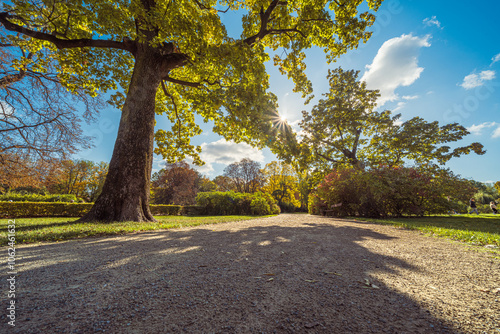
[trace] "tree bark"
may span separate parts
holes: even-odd
[[[118,133],[103,190],[92,208],[80,221],[104,221],[108,222],[117,221],[155,221],[149,209],[150,182],[153,158],[155,113],[155,101],[157,90],[161,81],[161,75],[165,70],[164,61],[153,48],[145,46],[136,53],[136,60],[127,96],[123,108]]]

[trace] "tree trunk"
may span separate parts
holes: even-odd
[[[150,183],[153,158],[155,114],[155,103],[156,93],[161,80],[161,74],[164,70],[162,62],[156,55],[154,49],[144,46],[142,50],[137,51],[135,64],[129,88],[122,112],[118,133],[104,186],[102,192],[91,209],[80,221],[104,221],[108,222],[117,221],[155,221],[149,209]]]

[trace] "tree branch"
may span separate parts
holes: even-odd
[[[178,137],[180,141],[181,139],[181,126],[180,119],[178,113],[177,105],[174,98],[167,90],[165,85],[163,81],[161,81],[161,83],[162,89],[165,95],[170,98],[174,107],[174,110],[175,112],[178,125]]]
[[[167,76],[163,79],[166,81],[191,87],[198,88],[203,85],[200,84],[202,83],[193,82],[189,82],[172,78],[168,76]]]
[[[259,14],[261,21],[261,26],[259,31],[257,34],[250,37],[246,38],[243,42],[251,46],[252,45],[258,40],[264,38],[270,32],[267,30],[267,26],[270,20],[270,16],[271,16],[273,10],[279,5],[282,5],[287,3],[279,0],[273,0],[264,13],[263,9]]]
[[[205,6],[204,4],[197,0],[194,0],[194,1],[198,6],[200,9],[205,10],[210,10],[213,8]],[[226,10],[217,10],[217,12],[223,13],[227,13],[230,8],[229,6]]]
[[[136,48],[135,43],[132,41],[126,43],[111,40],[89,39],[85,38],[79,39],[62,39],[50,34],[32,30],[11,22],[9,19],[13,16],[3,11],[0,15],[0,21],[7,30],[17,32],[36,39],[51,42],[59,49],[88,47],[107,48],[119,49],[131,52],[133,54],[135,54]]]

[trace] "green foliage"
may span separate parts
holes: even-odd
[[[252,194],[229,191],[230,192],[202,192],[197,195],[196,201],[198,205],[202,207],[202,214],[209,215],[232,215],[253,214],[257,214],[261,215],[266,214],[278,214],[280,211],[275,201],[271,195],[259,192]]]
[[[0,202],[0,217],[12,217],[10,218],[24,217],[80,217],[89,211],[93,204],[91,203],[60,203],[38,202]]]
[[[0,202],[0,217],[9,217],[13,218],[22,217],[80,217],[89,211],[93,204],[91,203],[60,203],[38,202]],[[194,208],[175,205],[150,205],[151,212],[155,215],[178,215],[196,212]]]
[[[304,118],[300,125],[304,131],[304,138],[300,144],[293,138],[297,147],[295,154],[300,156],[303,164],[314,164],[324,169],[348,164],[363,169],[367,166],[376,167],[380,165],[393,166],[402,165],[406,159],[419,164],[434,162],[444,164],[452,158],[471,153],[484,154],[483,145],[476,143],[452,149],[444,144],[457,141],[469,134],[466,128],[456,123],[439,126],[438,122],[429,123],[419,117],[415,117],[401,124],[397,122],[401,114],[392,116],[389,110],[379,112],[375,111],[376,101],[379,96],[379,90],[367,90],[365,82],[357,81],[359,71],[344,71],[341,67],[327,73],[331,88],[310,112],[303,111]]]
[[[321,1],[313,3],[301,0],[290,3],[286,1],[183,1],[173,4],[169,1],[155,1],[154,5],[147,1],[105,1],[35,2],[28,0],[17,0],[2,3],[0,21],[10,33],[2,42],[15,44],[34,54],[38,62],[31,68],[42,73],[49,64],[56,63],[59,79],[68,90],[74,92],[80,90],[94,97],[99,92],[116,91],[108,102],[118,107],[123,106],[137,62],[146,56],[156,60],[158,76],[163,80],[161,89],[156,96],[156,113],[165,115],[173,126],[168,130],[159,129],[155,135],[157,145],[155,152],[168,158],[169,162],[180,161],[187,155],[193,156],[195,163],[202,163],[199,157],[200,148],[190,144],[190,138],[202,132],[195,120],[195,112],[204,120],[214,122],[214,131],[229,140],[253,142],[265,139],[265,132],[270,130],[269,118],[275,114],[276,97],[266,91],[270,85],[264,64],[271,59],[270,53],[276,52],[272,60],[280,71],[295,82],[294,90],[310,96],[312,90],[310,81],[306,77],[305,51],[315,46],[324,49],[328,63],[369,39],[372,33],[368,29],[375,21],[374,12],[380,7],[382,0],[352,1]],[[241,15],[241,35],[237,37],[230,36],[222,18],[227,11]],[[30,60],[23,58],[16,65],[21,68]]]
[[[373,169],[366,171],[351,167],[338,168],[326,176],[324,180],[320,183],[315,194],[309,204],[309,213],[320,213],[333,205],[341,203],[343,205],[335,209],[337,214],[345,216],[366,216],[370,217],[391,216],[440,214],[454,211],[465,212],[468,195],[474,192],[474,188],[469,181],[456,176],[448,170],[441,169],[435,166],[409,167],[389,167]]]
[[[271,209],[269,204],[265,198],[261,197],[253,198],[250,204],[250,209],[253,215],[263,215],[271,213]]]
[[[27,193],[9,192],[0,196],[0,201],[26,202],[75,202],[79,201],[75,195],[71,194],[47,194]]]
[[[291,165],[285,163],[273,161],[273,162],[266,164],[265,168],[262,171],[264,181],[264,185],[261,187],[261,191],[271,194],[277,201],[280,207],[282,212],[294,212],[296,207],[300,207],[301,203],[298,199],[302,194],[299,188],[300,184],[296,173]]]
[[[179,205],[150,205],[150,210],[153,215],[169,216],[172,215],[181,215],[183,212],[183,207]]]
[[[378,91],[366,89],[366,82],[357,81],[359,71],[345,71],[341,68],[327,71],[330,85],[330,91],[323,95],[328,99],[322,99],[313,108],[310,113],[303,111],[303,119],[301,125],[306,134],[302,144],[311,148],[313,156],[336,164],[349,164],[355,166],[362,163],[365,153],[359,150],[367,146],[369,137],[387,127],[392,121],[389,112],[378,113],[374,111],[377,99],[380,95]]]

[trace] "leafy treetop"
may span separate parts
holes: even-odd
[[[38,71],[44,72],[47,64],[56,61],[61,83],[70,91],[83,90],[92,97],[101,92],[115,91],[109,102],[118,107],[123,105],[134,67],[146,45],[155,49],[154,57],[168,58],[168,66],[159,68],[162,74],[161,88],[156,95],[156,114],[165,114],[173,125],[170,130],[157,130],[155,137],[158,146],[155,152],[161,154],[171,162],[182,159],[187,155],[193,156],[196,163],[202,163],[198,156],[201,149],[190,144],[190,138],[202,132],[195,120],[195,114],[200,114],[202,121],[214,121],[214,131],[230,140],[256,143],[270,127],[269,117],[276,116],[276,97],[267,91],[269,84],[264,63],[270,59],[269,53],[283,48],[283,52],[273,58],[274,64],[295,83],[295,90],[307,96],[312,93],[311,84],[305,75],[305,50],[315,46],[324,49],[329,62],[371,36],[367,29],[374,21],[373,11],[378,9],[382,0],[367,0],[368,11],[360,13],[358,9],[364,0],[339,1],[269,0],[234,1],[226,0],[196,0],[176,2],[160,0],[116,1],[88,0],[54,1],[13,0],[2,4],[0,22],[10,33],[0,42],[15,44],[36,55]],[[237,38],[231,37],[223,22],[224,14],[237,11],[242,14],[242,34]],[[24,56],[16,66],[24,66],[32,60]]]

